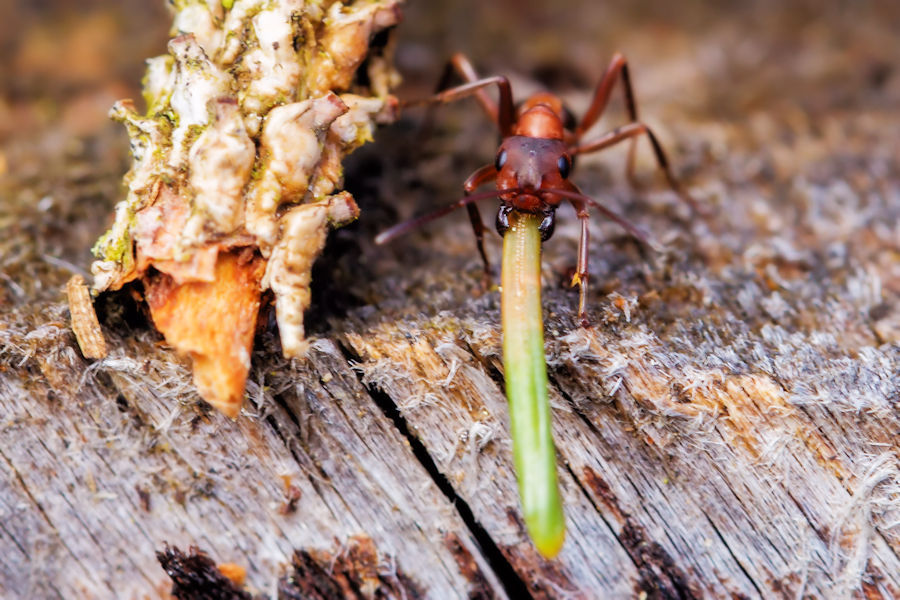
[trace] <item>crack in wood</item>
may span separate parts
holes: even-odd
[[[430,476],[439,489],[453,505],[473,536],[480,546],[485,558],[509,597],[526,600],[532,597],[527,585],[483,526],[478,521],[468,504],[454,489],[446,475],[440,471],[434,459],[425,446],[410,430],[406,420],[399,410],[396,402],[385,393],[364,383],[360,373],[359,381],[370,397],[372,401],[393,424],[398,431],[409,443],[415,457]],[[341,343],[337,345],[350,365],[359,363],[360,359],[347,344]]]
[[[635,584],[638,593],[654,600],[699,600],[703,595],[694,583],[689,581],[686,573],[677,565],[672,557],[657,542],[649,540],[645,528],[633,523],[629,513],[621,508],[607,483],[592,468],[584,467],[583,471],[584,483],[570,467],[570,473],[586,498],[590,501],[633,562],[638,571],[640,578]],[[594,501],[595,496],[600,498],[603,503],[621,523],[621,528],[618,532],[608,521]],[[594,493],[589,493],[585,486],[589,486]]]
[[[38,511],[46,523],[52,528],[54,532],[58,533],[55,527],[40,502],[34,497],[21,474],[15,466],[0,447],[0,457],[2,457],[15,477],[20,486],[30,501]]]
[[[447,532],[444,536],[444,543],[455,558],[462,574],[473,586],[468,593],[468,600],[490,600],[496,597],[478,564],[474,557],[462,543],[458,535],[452,532]]]
[[[765,595],[762,589],[746,569],[727,541],[719,530],[714,521],[701,509],[710,526],[741,571],[754,588],[760,597],[764,597]]]

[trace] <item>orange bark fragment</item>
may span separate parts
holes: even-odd
[[[218,570],[238,587],[243,587],[246,579],[246,569],[242,566],[232,563],[222,563],[217,566]]]
[[[265,261],[249,248],[220,253],[215,266],[215,279],[211,282],[192,282],[179,284],[169,275],[159,273],[146,278],[146,298],[156,327],[177,351],[188,354],[192,358],[194,382],[204,400],[229,417],[234,418],[239,414],[243,399],[245,383],[250,367],[250,357],[260,302],[260,281],[265,269]]]

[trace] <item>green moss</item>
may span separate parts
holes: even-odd
[[[158,96],[150,92],[149,79],[152,70],[149,67],[141,81],[142,89],[142,96],[144,100],[147,115],[159,112],[162,108],[169,103],[172,93],[172,89],[158,91],[168,92]],[[170,55],[166,55],[165,60],[167,69],[170,74],[174,66],[174,58]]]
[[[313,71],[310,66],[313,60],[313,53],[317,51],[315,25],[308,19],[303,19],[299,21],[299,31],[295,40],[295,46],[297,49],[297,56],[301,70],[306,76],[300,78],[296,95],[297,100],[301,101],[310,98],[310,86],[307,78],[312,76]]]
[[[94,255],[102,260],[111,261],[123,266],[127,270],[133,262],[132,247],[132,239],[130,233],[134,226],[134,213],[129,209],[129,223],[125,233],[117,238],[114,234],[115,227],[104,233],[97,241],[91,250]]]
[[[182,63],[184,70],[196,70],[202,72],[204,72],[207,65],[207,61],[205,58],[191,57],[187,57]]]
[[[348,146],[346,150],[347,153],[367,143],[374,141],[371,127],[367,126],[356,127],[356,138]]]
[[[333,220],[330,216],[326,219],[328,224],[331,229],[336,229],[347,226],[359,219],[359,214],[347,220],[337,221]]]
[[[295,101],[285,93],[281,93],[271,98],[261,98],[261,107],[258,114],[266,115],[271,109],[291,103]]]
[[[164,110],[153,114],[152,117],[157,128],[158,135],[156,141],[163,147],[169,147],[171,143],[172,134],[178,123],[178,115],[167,105]]]
[[[264,157],[258,155],[251,170],[250,177],[250,181],[257,181],[262,178],[263,174],[265,173],[266,167],[268,163],[268,157]]]
[[[185,148],[190,148],[197,139],[203,132],[208,125],[194,124],[189,126],[185,135],[183,139],[183,143]]]

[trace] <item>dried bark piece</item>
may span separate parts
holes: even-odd
[[[106,357],[108,353],[104,337],[95,312],[89,290],[84,279],[81,275],[73,275],[67,283],[66,290],[71,316],[72,328],[79,346],[85,358],[92,359],[101,359]]]
[[[285,600],[313,600],[337,598],[399,598],[416,599],[426,597],[419,584],[388,557],[381,554],[371,538],[362,534],[347,539],[337,552],[303,549],[295,551],[289,573],[279,581],[278,597]],[[390,568],[385,568],[385,564],[391,564]]]
[[[233,584],[239,588],[243,587],[246,581],[246,568],[240,565],[233,563],[220,563],[217,567],[221,574],[230,580]]]
[[[227,416],[235,418],[240,412],[247,375],[249,371],[252,345],[260,303],[260,282],[264,273],[265,263],[253,250],[245,249],[219,253],[213,281],[178,284],[171,276],[161,273],[148,278],[146,296],[155,325],[178,351],[187,354],[192,358],[195,384],[204,399]]]
[[[169,593],[177,600],[191,600],[201,598],[212,600],[250,600],[251,594],[241,589],[243,583],[241,574],[233,568],[237,566],[227,563],[216,566],[215,562],[203,551],[193,546],[186,553],[175,547],[167,546],[155,554],[160,564],[172,581],[172,586]],[[233,576],[237,576],[237,581]]]

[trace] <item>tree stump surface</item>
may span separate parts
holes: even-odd
[[[545,334],[561,486],[568,524],[568,541],[556,561],[541,560],[526,537],[519,513],[500,360],[499,293],[480,286],[481,266],[465,216],[449,217],[382,248],[372,245],[373,234],[402,219],[458,198],[465,176],[493,158],[496,139],[474,102],[440,109],[429,141],[417,139],[419,115],[411,113],[348,161],[345,181],[363,210],[358,223],[334,233],[316,270],[307,322],[314,343],[306,360],[284,361],[272,326],[258,333],[243,415],[234,422],[209,409],[193,390],[188,362],[167,348],[129,292],[102,297],[97,305],[110,353],[103,361],[84,360],[69,327],[63,285],[90,265],[89,248],[110,217],[126,162],[125,134],[101,117],[116,96],[134,94],[143,59],[164,45],[167,15],[137,2],[87,2],[77,14],[60,9],[51,20],[24,6],[2,26],[13,57],[0,89],[0,385],[0,597],[136,598],[165,596],[172,586],[155,553],[195,546],[217,563],[236,563],[247,570],[246,592],[263,597],[401,597],[900,598],[900,84],[893,64],[900,51],[900,7],[888,2],[775,5],[762,0],[715,9],[695,1],[674,10],[657,1],[619,9],[578,0],[564,10],[544,3],[412,7],[400,30],[399,65],[408,75],[403,97],[427,95],[451,50],[464,50],[486,73],[508,74],[520,99],[542,82],[556,87],[579,115],[614,50],[628,56],[641,114],[660,136],[680,177],[712,217],[695,217],[656,177],[652,155],[642,141],[636,189],[623,177],[624,149],[581,158],[572,177],[584,191],[630,218],[664,248],[648,252],[598,216],[592,226],[590,328],[574,325],[578,289],[569,287],[579,230],[571,210],[561,208],[556,235],[544,245]],[[74,71],[40,53],[48,39],[85,52]],[[596,131],[622,121],[618,100]]]

